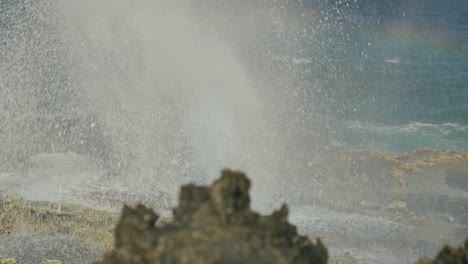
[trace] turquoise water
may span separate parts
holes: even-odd
[[[377,43],[367,49],[366,62],[361,74],[351,71],[349,85],[342,98],[353,98],[358,100],[343,100],[345,112],[342,117],[346,122],[344,139],[354,138],[353,143],[360,142],[364,144],[375,142],[375,147],[394,152],[401,152],[420,147],[427,147],[468,151],[468,56],[459,52],[442,50],[434,48],[422,47],[420,43],[407,43],[390,39],[385,39]],[[353,76],[367,76],[364,83]]]
[[[360,148],[399,153],[422,147],[468,151],[468,15],[466,0],[443,2],[430,0],[396,1],[330,1],[324,0],[260,1],[232,1],[219,6],[215,3],[203,5],[204,1],[194,1],[193,7],[199,29],[210,41],[220,42],[236,61],[236,70],[246,75],[248,90],[261,106],[271,104],[266,110],[264,126],[259,131],[273,135],[271,141],[278,141],[288,149],[268,152],[291,152],[291,159],[307,158],[325,149]],[[128,96],[122,99],[143,112],[135,114],[137,121],[150,113],[149,109],[165,97],[158,89],[169,89],[175,82],[163,74],[154,77],[153,70],[146,60],[153,54],[168,53],[148,45],[147,51],[139,46],[153,32],[143,26],[134,27],[146,34],[133,33],[117,22],[126,20],[121,18],[109,22],[109,34],[115,38],[103,44],[94,43],[80,30],[69,32],[67,26],[81,28],[61,16],[45,19],[49,15],[39,16],[35,12],[56,12],[52,0],[37,10],[33,1],[18,2],[11,0],[0,3],[0,55],[11,59],[2,61],[3,75],[0,84],[3,90],[0,100],[3,114],[0,118],[0,137],[16,128],[21,129],[24,138],[37,139],[39,148],[31,150],[33,144],[25,144],[24,150],[14,145],[8,153],[19,152],[18,156],[49,151],[49,142],[59,141],[64,147],[54,146],[54,151],[72,151],[112,159],[113,143],[108,142],[109,132],[95,120],[106,119],[107,113],[101,113],[99,103],[94,102],[96,89],[88,88],[98,85],[111,86],[115,83],[129,88],[144,86],[157,100],[147,100],[148,107],[141,107],[137,100],[148,97],[136,88],[141,97],[134,100]],[[208,70],[194,63],[184,67],[183,54],[190,54],[191,45],[174,39],[171,46],[179,45],[167,64],[156,58],[154,63],[195,75],[202,68],[207,80],[214,79],[216,86],[231,92],[221,95],[228,102],[236,92],[241,105],[243,93],[237,91],[235,82],[216,77],[211,62],[217,60],[210,47],[200,47],[204,55],[195,56]],[[229,129],[228,114],[214,119],[215,125]],[[98,62],[77,66],[84,52]],[[168,105],[189,101],[193,98],[183,95],[173,99]],[[220,106],[206,105],[206,112],[219,112]],[[169,108],[165,121],[176,119]],[[235,80],[236,72],[231,69],[226,76]],[[86,39],[78,48],[75,39]],[[5,136],[4,142],[11,143],[13,136]],[[217,149],[225,149],[225,143],[218,143]],[[148,123],[139,124],[147,129]],[[219,68],[228,64],[221,62]]]
[[[296,22],[287,38],[298,40],[301,44],[295,53],[294,73],[302,80],[293,84],[300,89],[303,97],[297,100],[303,105],[305,114],[295,113],[310,121],[309,130],[326,128],[325,137],[341,148],[361,148],[400,153],[423,147],[468,151],[468,15],[468,6],[465,1],[414,1],[360,1],[357,5],[347,1],[306,1],[309,6],[303,7],[303,11],[319,9],[320,13],[312,11],[315,22]],[[297,31],[297,28],[310,30]],[[311,112],[320,114],[311,116]]]
[[[385,178],[390,168],[371,158],[349,167],[336,163],[320,163],[332,153],[345,149],[364,149],[400,153],[423,147],[468,151],[468,6],[465,0],[440,1],[430,0],[261,0],[213,1],[205,0],[181,1],[182,12],[157,1],[102,0],[99,6],[92,1],[45,0],[1,0],[0,5],[0,172],[6,171],[0,180],[29,199],[82,201],[89,198],[91,204],[126,202],[142,197],[144,201],[176,196],[179,184],[191,181],[201,184],[225,166],[246,170],[253,179],[252,192],[259,207],[271,209],[270,203],[285,199],[307,206],[296,208],[296,219],[303,219],[302,228],[312,224],[325,232],[345,233],[346,251],[360,245],[353,237],[362,237],[362,253],[389,263],[404,263],[430,253],[407,251],[424,249],[417,237],[406,238],[407,229],[380,214],[397,195]],[[425,213],[429,218],[454,220],[447,208],[461,215],[464,198],[446,199],[449,192],[464,189],[466,170],[427,170],[428,174],[409,177],[415,181],[424,180],[424,184],[411,184],[408,191],[408,210]],[[382,199],[382,206],[375,216],[333,212],[349,203],[353,212],[360,201]],[[370,178],[370,184],[341,189],[336,183],[349,176],[362,176]],[[443,230],[420,235],[432,245],[456,235]],[[314,203],[319,200],[331,205],[325,210],[317,210]],[[438,180],[445,175],[451,190]],[[371,244],[380,246],[384,251],[376,253]],[[325,189],[317,188],[322,178]],[[188,8],[194,17],[186,17]]]
[[[343,141],[354,147],[372,148],[399,153],[422,147],[463,150],[468,151],[468,55],[455,51],[450,51],[429,47],[425,47],[420,43],[402,41],[394,38],[386,38],[377,42],[368,41],[368,46],[365,50],[365,57],[359,60],[351,59],[343,61],[341,65],[348,69],[345,74],[347,79],[346,86],[333,96],[339,97],[336,108],[343,111],[335,115],[342,123],[341,136]]]

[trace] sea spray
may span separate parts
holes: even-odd
[[[12,3],[8,6],[14,15],[5,15],[10,21],[11,32],[7,33],[7,45],[3,47],[6,58],[2,63],[2,88],[7,107],[4,115],[2,144],[7,145],[4,164],[12,164],[12,160],[26,160],[39,153],[73,152],[91,157],[95,164],[128,188],[139,192],[150,191],[155,188],[175,195],[180,184],[185,182],[208,183],[215,177],[220,169],[227,167],[252,171],[254,194],[265,197],[255,201],[272,202],[266,196],[274,182],[274,157],[280,153],[266,120],[269,100],[256,86],[246,66],[239,57],[237,49],[214,34],[217,28],[202,27],[191,3],[164,1],[51,1]],[[27,138],[27,145],[19,143]]]

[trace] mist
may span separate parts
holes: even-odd
[[[322,237],[332,255],[347,252],[373,263],[409,263],[449,243],[459,243],[467,229],[466,187],[468,141],[466,71],[468,67],[466,6],[463,1],[371,1],[283,0],[237,1],[63,0],[5,0],[0,3],[0,191],[32,201],[67,202],[115,212],[124,204],[142,203],[167,216],[175,205],[180,185],[190,183],[207,185],[225,168],[244,171],[252,181],[251,197],[254,209],[267,214],[286,202],[290,207],[290,218],[302,234]]]
[[[43,153],[64,153],[71,152],[86,156],[96,168],[128,188],[140,191],[162,190],[175,195],[180,184],[191,182],[199,184],[211,182],[224,167],[252,172],[257,201],[273,200],[266,197],[280,167],[281,147],[285,142],[274,140],[281,134],[271,117],[272,109],[280,113],[282,105],[274,104],[272,93],[253,71],[253,65],[249,65],[243,49],[251,39],[244,29],[239,29],[235,35],[235,40],[226,38],[226,32],[213,21],[223,21],[225,13],[215,5],[179,1],[46,1],[39,3],[28,1],[21,4],[10,4],[4,34],[8,40],[2,47],[4,58],[2,62],[2,104],[5,108],[2,115],[3,169],[30,162],[30,157]],[[260,35],[255,41],[263,43]]]

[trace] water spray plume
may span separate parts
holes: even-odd
[[[444,244],[458,245],[468,231],[467,184],[468,167],[467,74],[468,66],[466,0],[454,0],[448,3],[432,0],[411,1],[301,0],[216,1],[124,0],[1,0],[0,8],[0,213],[7,209],[0,217],[0,230],[23,234],[11,243],[0,234],[0,244],[17,245],[30,238],[32,247],[44,244],[37,252],[59,247],[41,241],[68,241],[73,244],[92,229],[82,230],[89,223],[78,217],[92,215],[105,222],[100,230],[105,233],[116,219],[106,213],[94,213],[96,208],[116,212],[125,204],[143,203],[165,216],[171,215],[181,184],[210,185],[224,168],[245,171],[252,181],[252,210],[269,214],[286,202],[290,207],[289,217],[301,234],[322,238],[332,257],[348,253],[373,263],[408,263],[437,250]],[[53,226],[55,231],[67,229],[53,221],[57,218],[80,228],[72,228],[77,235],[38,238],[34,231]],[[14,246],[0,247],[0,256],[19,253]],[[5,192],[30,201],[2,198]],[[63,202],[88,206],[95,209],[59,205]],[[32,253],[23,257],[29,261]]]

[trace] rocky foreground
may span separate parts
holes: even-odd
[[[39,202],[26,202],[8,197],[0,197],[0,238],[6,242],[1,245],[8,245],[8,241],[16,241],[18,233],[28,233],[40,236],[65,234],[78,239],[91,247],[101,248],[96,252],[109,251],[102,258],[94,254],[94,261],[91,256],[86,263],[92,262],[105,264],[112,263],[318,263],[353,263],[366,263],[355,259],[346,253],[329,258],[327,250],[319,239],[314,244],[307,237],[299,235],[295,227],[287,222],[288,210],[285,205],[271,215],[263,216],[251,210],[249,193],[250,182],[244,174],[226,170],[221,177],[209,187],[186,185],[181,188],[178,207],[173,210],[173,218],[161,218],[151,210],[141,205],[134,207],[125,207],[119,221],[114,214],[73,205],[57,204],[43,204]],[[468,264],[468,259],[468,241],[458,248],[445,247],[433,260],[426,259],[420,260],[417,264]],[[58,260],[50,260],[56,256],[40,256],[41,263],[62,263]],[[0,259],[0,263],[14,264],[19,262],[11,258]],[[71,260],[61,260],[65,263],[76,263]],[[115,226],[115,233],[113,239],[111,231]],[[19,243],[18,247],[25,246]]]
[[[153,211],[142,206],[138,206],[134,209],[125,207],[120,221],[116,229],[116,240],[115,249],[105,257],[103,263],[109,264],[116,263],[223,263],[327,263],[328,259],[327,250],[319,240],[314,244],[306,237],[299,235],[295,226],[288,223],[288,210],[286,206],[267,216],[262,216],[250,209],[250,200],[248,192],[250,185],[249,179],[244,174],[225,170],[220,178],[210,187],[201,187],[190,185],[182,187],[179,199],[179,205],[174,211],[174,220],[166,225],[157,228],[155,224],[159,217]]]

